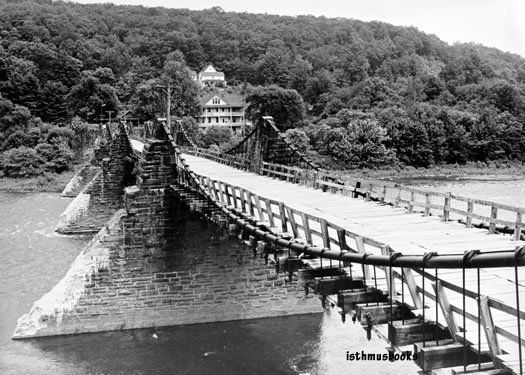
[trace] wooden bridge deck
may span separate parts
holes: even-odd
[[[364,237],[370,238],[390,246],[392,250],[406,255],[433,252],[441,254],[462,254],[466,251],[475,250],[487,251],[508,250],[524,245],[525,241],[513,241],[511,235],[489,234],[486,229],[469,228],[456,221],[443,222],[439,216],[425,216],[421,213],[407,213],[406,209],[394,207],[338,194],[334,194],[236,169],[210,160],[189,155],[183,155],[195,174],[242,188],[261,197],[284,203],[288,206],[317,218],[324,219],[340,227]],[[480,292],[492,300],[501,302],[505,307],[501,309],[492,308],[492,317],[497,327],[517,337],[517,319],[511,308],[516,309],[514,268],[498,269],[480,269]],[[503,355],[503,366],[516,372],[518,347],[516,338],[509,339],[505,333],[500,331],[498,336]],[[476,321],[478,314],[478,304],[475,299],[467,298],[465,311],[472,316],[466,321],[466,338],[476,350],[478,342],[478,329]],[[427,294],[425,314],[427,319],[437,320],[445,325],[445,318],[440,310],[435,317],[434,289],[427,287]],[[463,298],[461,292],[447,289],[449,302],[456,310],[456,320],[459,327],[463,327],[460,314]],[[439,279],[462,288],[462,270],[439,270]],[[477,293],[476,270],[466,270],[466,290]],[[488,343],[481,327],[480,343],[482,352],[488,353]],[[379,248],[366,245],[365,252],[378,253]],[[525,284],[525,272],[519,271],[519,285]],[[323,246],[322,238],[313,238],[313,245]],[[422,276],[414,275],[419,287],[422,283]],[[410,301],[410,294],[405,287],[405,300]],[[397,298],[401,299],[401,288],[397,285]],[[525,297],[525,292],[520,292],[521,300]],[[416,314],[422,315],[422,310],[415,310]],[[525,327],[522,320],[522,332]],[[428,270],[432,275],[435,270]],[[521,308],[523,314],[525,309]]]
[[[409,213],[404,209],[348,197],[298,185],[240,170],[202,158],[185,155],[186,160],[196,174],[201,175],[241,187],[263,197],[283,202],[296,209],[327,220],[344,228],[387,244],[394,250],[406,254],[421,254],[434,251],[443,254],[456,254],[475,249],[484,251],[512,249],[525,243],[514,241],[510,235],[489,235],[486,229],[466,228],[463,224],[453,221],[443,222],[438,216],[424,216],[420,213]]]

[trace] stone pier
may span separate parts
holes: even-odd
[[[318,312],[322,311],[319,300],[311,295],[307,297],[297,283],[287,284],[285,275],[276,273],[275,269],[236,239],[231,239],[215,226],[190,211],[180,192],[171,188],[175,181],[172,151],[167,141],[153,140],[146,145],[139,165],[136,185],[127,186],[124,196],[124,209],[117,211],[109,221],[77,258],[66,276],[53,290],[36,302],[29,313],[19,318],[13,338],[20,338],[89,332],[244,319]]]
[[[94,163],[99,165],[98,172],[90,183],[76,197],[61,216],[56,231],[63,234],[97,233],[112,215],[119,209],[123,207],[123,189],[135,183],[134,167],[136,163],[128,137],[123,125],[120,125],[118,131],[112,136],[106,133],[103,141],[95,151]]]

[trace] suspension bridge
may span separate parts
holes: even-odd
[[[525,209],[483,200],[416,189],[393,183],[353,179],[323,170],[285,140],[271,118],[264,117],[238,145],[224,152],[214,152],[197,147],[180,123],[172,130],[165,124],[140,133],[129,128],[123,137],[139,160],[153,137],[169,143],[171,175],[164,180],[155,180],[155,184],[168,184],[170,189],[181,194],[194,209],[205,207],[214,221],[244,242],[254,253],[260,255],[293,283],[298,283],[305,293],[318,295],[323,307],[337,309],[343,319],[361,323],[367,335],[376,334],[383,338],[392,352],[412,351],[417,354],[417,365],[427,373],[446,368],[453,373],[523,374],[524,321],[523,292],[525,254],[522,216]]]
[[[355,181],[324,171],[286,141],[270,118],[265,118],[235,147],[223,153],[215,153],[198,148],[180,124],[174,133],[177,141],[164,129],[175,151],[179,182],[184,188],[201,194],[217,205],[226,220],[241,228],[247,243],[265,253],[275,255],[275,264],[292,277],[295,272],[306,293],[313,292],[319,295],[323,305],[339,309],[343,319],[348,315],[362,324],[369,333],[373,330],[388,342],[392,351],[406,351],[410,346],[418,355],[417,363],[423,371],[454,367],[454,372],[512,373],[523,374],[522,335],[524,312],[519,305],[525,294],[521,289],[525,277],[519,268],[523,263],[522,215],[525,209],[471,198],[425,191],[390,183]]]

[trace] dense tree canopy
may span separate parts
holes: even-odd
[[[0,142],[3,146],[19,142],[16,137],[5,143],[12,133],[25,128],[32,118],[38,117],[46,123],[62,124],[77,116],[86,121],[93,121],[106,111],[125,108],[144,121],[165,112],[163,95],[158,86],[172,83],[172,113],[178,116],[193,116],[198,111],[197,90],[189,75],[189,68],[198,71],[210,63],[225,73],[229,85],[249,86],[250,115],[273,115],[281,129],[300,128],[307,134],[314,149],[347,165],[370,166],[393,162],[419,166],[443,163],[524,158],[525,88],[525,60],[517,55],[473,44],[458,44],[450,46],[433,35],[423,33],[412,27],[399,27],[384,23],[308,16],[296,17],[225,12],[219,8],[197,11],[106,4],[86,5],[60,1],[0,0]]]
[[[246,117],[256,123],[260,120],[262,116],[272,116],[281,129],[285,129],[303,125],[305,118],[305,110],[303,101],[300,95],[295,90],[285,89],[275,86],[269,86],[252,90],[245,100],[249,103],[246,109]]]

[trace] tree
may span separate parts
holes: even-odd
[[[507,112],[515,114],[519,112],[524,109],[524,104],[525,102],[519,92],[516,86],[504,81],[502,82],[498,82],[490,87],[490,100],[501,112],[507,111]]]
[[[347,128],[349,142],[349,146],[347,152],[347,159],[350,166],[360,168],[374,168],[391,164],[394,158],[393,153],[385,147],[384,143],[387,139],[387,133],[385,129],[379,125],[377,120],[365,119],[355,119],[350,122]]]
[[[119,105],[115,87],[113,85],[115,78],[110,68],[99,68],[94,71],[86,71],[82,72],[82,77],[77,85],[73,86],[68,96],[69,102],[73,112],[84,120],[93,121],[97,121],[101,115],[106,116],[105,111],[113,111],[115,114],[118,109]]]
[[[159,117],[166,117],[167,111],[167,95],[166,91],[170,86],[170,99],[171,103],[170,110],[172,116],[179,117],[189,116],[193,117],[200,113],[200,104],[198,100],[198,87],[191,77],[189,69],[185,63],[184,57],[180,51],[175,51],[168,55],[164,64],[162,75],[158,78],[148,80],[138,85],[134,94],[131,99],[134,114],[138,116],[142,121],[153,120]]]
[[[273,116],[277,126],[282,130],[303,125],[306,115],[303,100],[296,90],[283,89],[277,86],[270,86],[268,87],[260,87],[253,90],[246,98],[248,105],[246,109],[246,117],[255,123],[260,122],[263,116]]]
[[[182,118],[177,118],[174,120],[179,120],[181,123],[181,125],[191,141],[195,142],[198,145],[202,145],[202,140],[204,135],[204,131],[199,126],[195,118],[186,116]],[[176,126],[175,121],[172,121],[172,127],[175,128]]]
[[[169,54],[166,59],[163,70],[163,74],[160,81],[165,84],[170,83],[171,89],[171,114],[178,117],[189,116],[195,116],[200,113],[200,104],[198,100],[198,87],[191,77],[189,69],[186,65],[183,54],[179,50]]]
[[[26,107],[15,104],[9,100],[3,99],[0,95],[0,132],[10,133],[18,129],[24,129],[26,128],[31,117],[31,113]]]
[[[206,129],[202,137],[202,143],[204,147],[208,148],[212,145],[220,146],[222,144],[228,142],[232,138],[233,134],[231,128],[222,126],[210,126],[206,128]]]
[[[383,166],[392,163],[395,158],[392,152],[386,148],[385,143],[387,139],[386,129],[379,125],[378,121],[373,114],[346,109],[342,109],[334,116],[322,121],[319,130],[318,135],[314,136],[316,145],[321,154],[332,156],[346,167],[358,168]]]
[[[299,94],[304,95],[306,88],[306,83],[308,79],[311,75],[312,69],[312,65],[308,61],[303,59],[303,58],[299,56],[291,63],[289,73],[289,80],[286,88],[295,89]]]
[[[296,147],[299,152],[305,153],[308,147],[309,139],[305,132],[300,129],[292,128],[287,130],[284,134],[286,140],[295,147]]]
[[[291,55],[290,51],[281,40],[274,40],[269,43],[268,48],[264,56],[262,56],[260,60],[256,62],[256,82],[262,85],[276,84],[282,87],[286,87],[290,79],[290,75]]]

